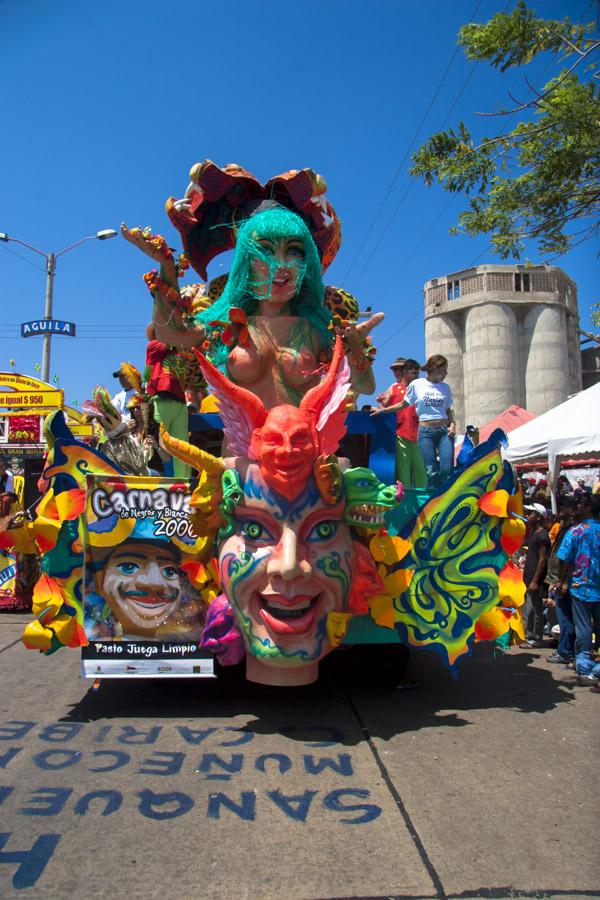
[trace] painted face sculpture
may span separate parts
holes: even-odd
[[[235,507],[233,532],[220,543],[219,564],[221,585],[233,608],[247,651],[247,675],[252,680],[264,683],[304,684],[317,679],[319,661],[339,643],[355,610],[353,591],[356,573],[369,571],[376,586],[377,576],[373,562],[366,548],[354,539],[344,520],[344,500],[332,505],[325,504],[313,477],[307,478],[302,492],[291,501],[273,491],[263,477],[261,468],[255,463],[244,466],[240,479],[244,495]]]
[[[104,599],[126,634],[152,636],[160,626],[164,624],[177,605],[181,591],[180,577],[177,554],[170,545],[154,542],[154,544],[130,541],[115,548],[106,561],[103,569],[96,578],[96,591]]]
[[[301,410],[289,405],[283,405],[270,410],[267,414],[264,424],[253,432],[251,447],[254,455],[259,463],[262,476],[269,486],[288,499],[292,499],[305,484],[318,454],[315,430]]]
[[[223,524],[218,541],[219,574],[223,593],[203,634],[203,645],[214,649],[224,662],[236,662],[246,649],[247,678],[265,684],[308,684],[318,677],[318,662],[343,640],[351,616],[368,612],[366,597],[383,589],[374,561],[366,546],[354,537],[349,527],[355,521],[346,519],[346,500],[335,451],[345,431],[344,407],[350,374],[338,337],[330,368],[323,381],[304,396],[299,408],[283,405],[267,411],[259,398],[229,380],[197,352],[203,375],[218,399],[229,448],[236,455],[227,461],[218,502]],[[237,625],[245,647],[237,651],[231,638]],[[380,497],[382,487],[374,475],[374,497]],[[167,437],[167,447],[179,456],[173,440]],[[375,508],[379,522],[380,504]]]

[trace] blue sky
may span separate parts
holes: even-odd
[[[103,0],[102,4],[67,0],[0,0],[0,65],[3,77],[0,156],[0,230],[48,252],[56,252],[85,236],[121,223],[149,225],[180,247],[164,211],[165,198],[183,196],[191,165],[208,157],[221,165],[236,161],[263,180],[291,168],[312,167],[326,178],[329,197],[342,221],[343,246],[324,281],[353,290],[363,305],[386,313],[386,321],[375,334],[379,352],[375,370],[379,388],[390,383],[389,363],[399,354],[423,359],[424,347],[422,284],[428,279],[479,262],[494,262],[486,238],[449,237],[448,230],[463,206],[439,189],[428,189],[408,175],[409,161],[401,164],[455,50],[457,29],[471,19],[478,0],[295,0],[233,0],[218,3],[201,0]],[[98,382],[115,389],[111,373],[123,359],[144,367],[144,327],[150,317],[150,298],[141,278],[150,261],[120,238],[104,242],[90,241],[58,259],[53,315],[77,323],[78,337],[52,339],[51,377],[57,375],[68,402],[85,400]],[[0,371],[14,358],[17,371],[30,375],[41,358],[41,338],[20,339],[18,323],[43,316],[45,280],[42,258],[11,242],[0,246]],[[526,93],[522,74],[501,75],[481,63],[467,82],[472,65],[458,51],[414,145],[443,126],[474,121],[474,112],[498,108],[507,101],[507,90]],[[582,326],[590,329],[589,305],[599,299],[592,278],[597,260],[590,241],[557,261],[578,284]],[[534,5],[539,15],[588,20],[588,0],[543,0]],[[473,20],[482,22],[506,7],[506,0],[481,0]],[[526,74],[535,84],[551,76],[547,60],[535,60]],[[208,276],[226,271],[226,258],[214,260]],[[541,262],[533,247],[528,258]]]

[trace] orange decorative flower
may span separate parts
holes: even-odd
[[[233,307],[229,311],[229,322],[215,320],[209,323],[211,327],[219,327],[223,328],[221,339],[226,346],[230,346],[237,344],[244,346],[248,345],[249,338],[248,321],[245,313],[241,308]]]

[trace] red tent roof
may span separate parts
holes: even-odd
[[[504,432],[508,433],[516,428],[537,417],[535,413],[529,411],[518,406],[514,405],[507,409],[491,421],[480,428],[480,441],[482,442],[486,440],[496,428],[501,428]]]

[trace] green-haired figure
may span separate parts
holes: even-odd
[[[260,397],[267,409],[282,404],[298,405],[303,395],[318,383],[330,358],[335,334],[330,310],[326,306],[319,253],[308,226],[300,215],[273,201],[267,200],[257,204],[253,212],[234,224],[214,226],[215,231],[227,227],[236,231],[235,253],[227,281],[220,295],[214,297],[209,285],[209,296],[191,312],[182,307],[177,278],[178,269],[164,240],[139,229],[121,228],[125,237],[161,264],[160,277],[155,278],[151,287],[154,299],[153,327],[160,340],[180,350],[202,347],[208,358],[234,381]],[[359,324],[342,325],[348,352],[354,394],[372,393],[375,388],[366,336],[381,319],[381,315]]]

